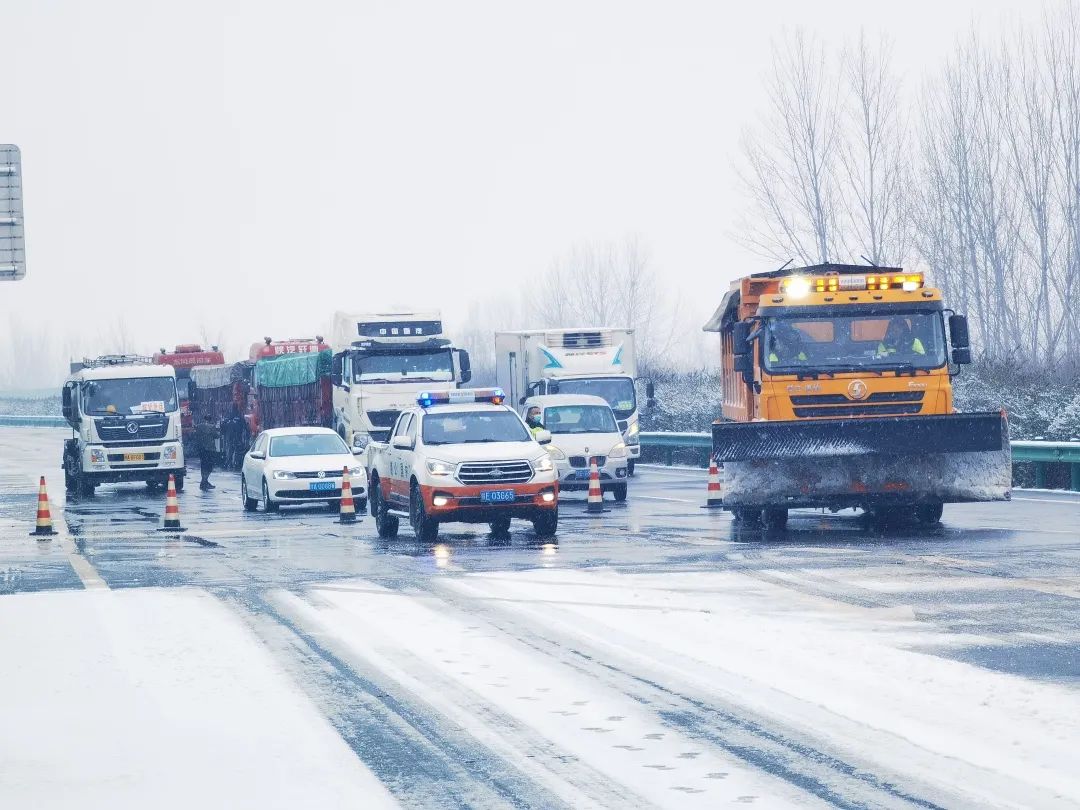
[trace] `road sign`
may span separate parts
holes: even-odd
[[[23,220],[23,203],[21,162],[20,151],[17,146],[0,144],[0,281],[22,279],[26,273]]]

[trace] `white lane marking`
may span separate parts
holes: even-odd
[[[636,499],[644,499],[675,502],[695,504],[696,501],[688,499],[676,498],[650,495],[638,494],[635,493],[633,497]]]
[[[1080,506],[1080,501],[1067,500],[1065,499],[1038,498],[1016,497],[1015,496],[1010,500],[1018,501],[1022,501],[1046,503],[1050,503],[1076,507]]]

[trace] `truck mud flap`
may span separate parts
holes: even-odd
[[[845,420],[801,424],[783,423],[746,423],[734,427],[768,428],[755,438],[752,431],[739,431],[733,443],[730,425],[714,425],[714,442],[717,458],[723,465],[723,498],[725,506],[849,507],[889,503],[941,503],[1008,500],[1011,492],[1011,458],[1006,421],[1000,413],[887,419]],[[771,430],[782,425],[800,430]],[[719,434],[727,444],[715,444]],[[870,421],[875,432],[865,430]],[[853,427],[852,435],[843,433]]]
[[[717,463],[757,460],[876,456],[923,455],[929,452],[992,452],[1007,447],[1007,421],[1000,412],[944,415],[740,423],[718,422],[713,424],[713,452]]]

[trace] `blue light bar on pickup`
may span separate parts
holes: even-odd
[[[425,408],[441,404],[491,403],[497,405],[503,404],[505,400],[505,394],[501,388],[489,388],[487,389],[466,389],[431,391],[421,392],[417,398],[417,402],[420,407]]]

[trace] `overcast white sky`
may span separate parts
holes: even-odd
[[[768,267],[729,237],[742,200],[736,179],[739,135],[760,110],[771,45],[787,27],[805,26],[839,44],[865,30],[894,37],[898,66],[914,88],[975,20],[990,33],[1037,4],[1002,0],[671,2],[302,2],[79,2],[0,0],[3,81],[0,138],[23,148],[28,275],[24,282],[0,283],[0,324],[47,320],[60,343],[82,334],[90,346],[122,317],[146,349],[221,333],[234,355],[264,334],[285,337],[325,329],[335,308],[363,310],[401,303],[442,307],[451,329],[465,318],[469,301],[526,284],[575,242],[619,239],[632,232],[650,246],[655,266],[689,303],[686,317],[704,322],[732,277]]]

